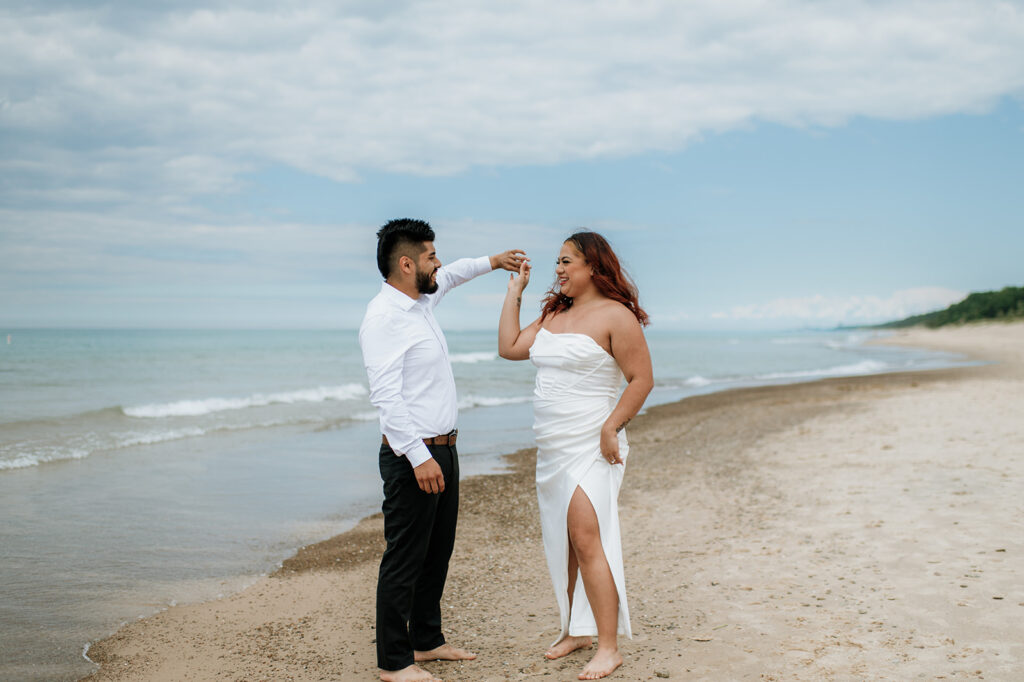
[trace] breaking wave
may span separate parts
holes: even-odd
[[[196,416],[231,410],[238,410],[275,404],[316,403],[332,400],[339,401],[349,400],[367,395],[367,389],[361,384],[352,383],[333,387],[324,387],[266,394],[259,393],[243,398],[227,398],[215,397],[203,399],[187,400],[122,408],[126,416],[140,418],[155,418],[185,416]]]

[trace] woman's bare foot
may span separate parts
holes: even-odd
[[[411,665],[398,671],[386,671],[382,670],[380,673],[380,679],[385,682],[442,682],[441,678],[437,678],[429,672],[415,665]]]
[[[418,662],[438,660],[454,661],[465,660],[474,660],[477,656],[476,654],[460,648],[454,647],[446,643],[438,647],[428,651],[414,651],[414,660]]]
[[[578,676],[579,680],[590,680],[603,678],[609,675],[617,669],[623,662],[621,655],[617,649],[606,650],[599,647],[597,651],[592,659]]]
[[[590,648],[592,645],[592,639],[586,636],[582,637],[566,636],[552,647],[545,653],[545,657],[550,660],[557,659],[567,655],[572,652],[582,648]]]

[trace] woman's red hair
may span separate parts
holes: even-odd
[[[597,232],[581,231],[570,236],[565,242],[573,244],[593,270],[592,280],[601,294],[626,306],[636,317],[641,324],[645,326],[649,323],[648,315],[639,305],[637,287],[622,267],[616,255],[606,240]],[[572,306],[573,299],[558,292],[553,285],[546,294],[542,302],[542,319],[566,310]]]

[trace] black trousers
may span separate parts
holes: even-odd
[[[446,643],[441,630],[441,600],[454,543],[457,523],[459,471],[456,446],[430,445],[428,449],[444,474],[445,491],[436,495],[419,490],[412,467],[407,459],[396,455],[390,447],[381,445],[379,461],[385,498],[382,507],[384,517],[386,548],[381,561],[378,580],[376,621],[378,666],[384,670],[399,670],[414,663],[414,650],[430,650]]]

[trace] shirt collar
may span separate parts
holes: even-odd
[[[386,282],[382,282],[382,294],[392,303],[404,311],[409,310],[418,303],[418,299],[413,299]]]

